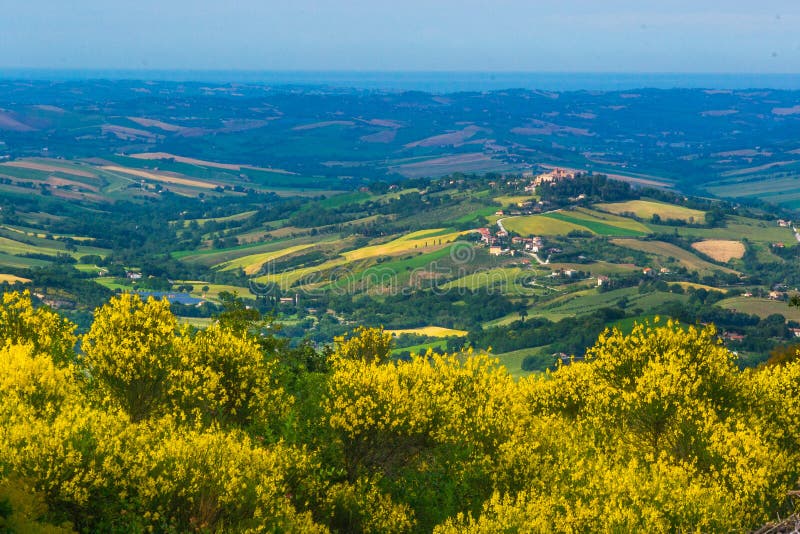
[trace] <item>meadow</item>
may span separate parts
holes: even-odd
[[[688,208],[681,206],[646,200],[632,200],[630,201],[611,203],[601,203],[594,205],[598,209],[619,215],[624,214],[631,213],[640,219],[650,221],[654,215],[658,215],[662,220],[677,220],[694,223],[702,223],[705,219],[705,212]]]

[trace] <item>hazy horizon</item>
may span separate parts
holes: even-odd
[[[742,1],[674,0],[668,4],[644,1],[612,0],[600,3],[588,0],[499,0],[492,2],[474,0],[408,1],[401,5],[380,0],[339,2],[324,0],[296,0],[290,3],[270,1],[242,0],[231,6],[209,0],[143,0],[122,6],[100,0],[78,0],[68,3],[33,0],[5,6],[0,23],[0,69],[102,69],[268,71],[346,71],[646,73],[800,73],[800,4],[787,0]]]
[[[264,85],[275,86],[314,86],[371,90],[401,91],[414,90],[438,93],[469,91],[494,91],[520,89],[562,91],[596,90],[605,91],[644,89],[713,89],[734,90],[757,89],[800,90],[800,74],[772,73],[712,73],[522,72],[432,71],[294,71],[147,69],[0,69],[0,79],[12,80],[59,81],[74,81],[97,80]]]

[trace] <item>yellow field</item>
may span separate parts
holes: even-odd
[[[698,289],[704,289],[708,291],[719,291],[723,293],[727,293],[729,289],[719,288],[703,284],[688,282],[673,282],[685,289],[691,288]]]
[[[651,219],[653,215],[657,215],[664,221],[671,219],[676,220],[682,220],[688,222],[704,222],[706,212],[659,202],[640,200],[633,200],[624,202],[596,204],[595,207],[601,210],[616,214],[632,213],[637,217],[646,220]]]
[[[462,231],[439,235],[436,235],[444,229],[431,229],[415,232],[409,234],[384,244],[363,247],[343,254],[344,258],[349,261],[381,256],[386,256],[397,255],[421,249],[428,251],[433,247],[437,247],[454,241],[466,232]]]
[[[450,337],[452,336],[461,337],[465,336],[469,333],[466,331],[435,326],[425,326],[427,327],[393,330],[385,330],[389,333],[396,336],[403,334],[414,334],[435,337]]]
[[[298,245],[275,251],[249,255],[221,264],[220,267],[222,271],[232,270],[238,268],[242,268],[247,275],[252,275],[258,272],[264,264],[272,260],[315,246],[315,243]]]
[[[207,189],[215,189],[219,184],[183,178],[162,174],[157,174],[150,172],[112,165],[101,167],[103,170],[122,173],[142,178],[153,181],[200,188]]]
[[[316,266],[297,269],[276,275],[268,275],[257,278],[257,282],[274,282],[279,284],[282,288],[286,288],[307,276],[317,273],[322,273],[355,261],[369,259],[384,256],[395,256],[417,251],[431,252],[440,249],[468,231],[462,231],[436,235],[443,229],[429,229],[412,233],[386,243],[368,246],[344,253],[338,257]],[[329,283],[333,280],[322,278],[315,283],[319,284]]]
[[[646,241],[634,239],[614,239],[610,241],[616,245],[640,251],[658,256],[664,259],[672,257],[689,270],[698,271],[710,271],[717,270],[730,273],[736,273],[736,271],[728,268],[717,266],[698,257],[690,252],[670,243],[658,241]]]
[[[744,244],[738,241],[709,239],[691,244],[693,248],[710,257],[717,261],[726,262],[732,259],[739,259],[743,257],[745,250]]]
[[[32,281],[30,279],[24,278],[14,275],[8,274],[4,274],[0,273],[0,283],[6,282],[10,284],[14,284],[18,282],[21,283],[28,283]]]
[[[507,218],[503,220],[503,225],[507,230],[516,232],[523,236],[560,235],[565,235],[572,231],[580,231],[587,232],[587,228],[568,222],[548,217],[535,215],[531,216],[523,216]]]

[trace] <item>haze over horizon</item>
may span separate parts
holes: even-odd
[[[612,1],[600,3],[582,0],[528,2],[520,0],[477,1],[473,0],[407,1],[399,11],[396,3],[360,0],[343,3],[320,0],[298,0],[289,4],[269,1],[241,0],[233,7],[208,0],[141,1],[124,7],[97,0],[81,0],[68,4],[34,0],[4,6],[0,27],[0,69],[90,69],[224,71],[431,71],[634,73],[800,73],[800,4],[786,0],[767,0],[757,3],[736,0],[727,2],[678,0],[666,6],[652,2]]]

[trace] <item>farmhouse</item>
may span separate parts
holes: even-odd
[[[492,237],[489,228],[480,228],[476,230],[481,236],[481,242],[488,244],[491,242]]]
[[[790,227],[791,225],[791,221],[787,220],[780,219],[776,221],[779,227]]]
[[[600,287],[607,285],[610,283],[610,279],[608,276],[604,275],[598,275],[597,280],[597,286]]]

